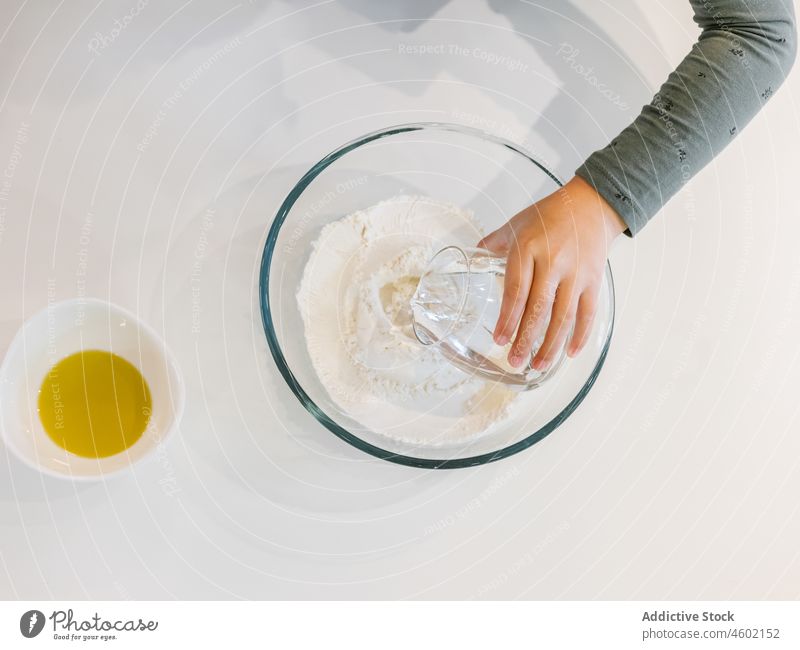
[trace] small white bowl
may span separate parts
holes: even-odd
[[[101,479],[126,469],[154,451],[176,428],[182,414],[185,400],[185,388],[177,365],[160,337],[132,314],[114,304],[94,299],[74,299],[52,304],[25,322],[10,345],[0,368],[0,435],[7,446],[26,464],[49,475],[80,480]],[[53,364],[80,350],[108,350],[126,359],[142,373],[150,388],[152,403],[152,412],[147,429],[140,439],[125,451],[108,457],[96,459],[77,456],[56,445],[46,433],[38,415],[38,395],[43,381]]]

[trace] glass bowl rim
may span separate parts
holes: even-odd
[[[281,228],[298,199],[316,177],[333,163],[359,147],[382,138],[417,131],[449,131],[491,142],[506,148],[527,159],[555,182],[558,187],[563,187],[562,181],[527,151],[508,140],[473,127],[443,122],[415,122],[391,126],[373,131],[347,142],[328,154],[310,168],[292,188],[282,203],[269,229],[262,256],[259,274],[259,301],[263,327],[272,357],[285,382],[304,408],[321,424],[335,435],[359,450],[377,458],[402,465],[427,469],[451,469],[477,466],[509,457],[530,447],[547,436],[572,414],[594,384],[605,362],[613,335],[615,315],[615,291],[610,263],[606,261],[606,271],[609,277],[611,315],[607,337],[594,368],[581,388],[562,410],[545,424],[521,440],[498,450],[468,457],[436,459],[418,457],[395,453],[363,440],[334,421],[309,397],[289,367],[277,338],[273,322],[269,288],[270,269]]]

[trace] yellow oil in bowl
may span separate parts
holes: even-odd
[[[117,454],[127,449],[137,442],[146,430],[151,415],[152,403],[150,390],[143,376],[135,366],[123,358],[109,351],[87,350],[70,355],[59,361],[50,369],[41,386],[38,398],[39,417],[47,434],[57,445],[78,456],[93,458],[103,458]]]

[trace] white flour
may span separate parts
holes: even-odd
[[[435,348],[421,345],[413,335],[408,304],[419,278],[431,256],[443,246],[454,243],[473,245],[482,234],[472,215],[454,205],[423,197],[399,196],[326,225],[315,242],[297,296],[304,323],[307,349],[318,377],[336,405],[354,420],[378,433],[413,444],[446,445],[474,439],[508,416],[511,404],[519,396],[505,387],[473,377],[449,364]]]

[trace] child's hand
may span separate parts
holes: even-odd
[[[519,323],[519,329],[509,355],[511,365],[517,367],[527,358],[552,307],[552,316],[544,341],[532,364],[537,370],[544,370],[552,363],[574,324],[575,328],[567,350],[568,356],[575,356],[583,347],[590,333],[610,244],[627,226],[612,207],[582,178],[576,176],[563,187],[516,215],[506,224],[483,239],[477,246],[508,256],[502,305],[499,317],[493,336],[497,345],[504,345],[510,341]]]

